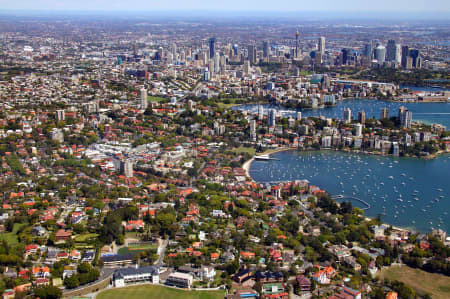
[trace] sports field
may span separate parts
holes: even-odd
[[[439,299],[450,298],[450,277],[438,274],[429,273],[418,269],[414,269],[407,266],[391,266],[391,267],[384,269],[378,274],[380,278],[387,278],[391,280],[396,280],[400,281],[413,288],[417,293],[422,294],[426,293],[432,295],[433,298]]]
[[[119,288],[107,290],[100,293],[96,296],[96,299],[139,299],[143,298],[152,299],[177,299],[181,298],[186,299],[223,299],[225,294],[223,290],[217,291],[188,291],[170,288],[162,286],[150,285],[140,285],[123,288]]]

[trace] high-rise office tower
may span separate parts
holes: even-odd
[[[214,71],[215,73],[219,73],[220,71],[220,57],[217,52],[216,55],[214,57]]]
[[[386,56],[386,48],[384,46],[380,45],[379,45],[375,48],[374,53],[375,59],[377,60],[379,64],[381,64],[385,62]]]
[[[324,55],[325,51],[325,37],[321,36],[323,37],[320,37],[318,43],[319,41],[319,45],[318,48],[320,54],[321,52],[321,55]]]
[[[237,44],[234,44],[232,48],[233,50],[233,55],[236,56],[239,54],[239,48]]]
[[[386,51],[386,60],[389,61],[395,61],[396,55],[396,44],[395,40],[389,40],[387,44]]]
[[[385,119],[389,118],[389,109],[385,107],[386,108],[382,108],[381,113],[381,119]]]
[[[407,62],[409,55],[409,47],[407,46],[402,46],[401,51],[401,66],[405,68],[407,67]]]
[[[366,116],[364,111],[359,111],[358,114],[358,119],[359,123],[364,124],[365,124]]]
[[[269,42],[267,41],[263,41],[263,57],[266,58],[270,56]]]
[[[251,70],[250,61],[246,60],[248,61],[244,61],[243,70],[243,71],[245,74],[249,74]]]
[[[349,58],[349,54],[350,50],[348,49],[342,49],[341,52],[341,57],[342,65],[346,65],[348,62]]]
[[[350,123],[351,121],[351,109],[347,108],[344,111],[344,122],[346,123]]]
[[[209,39],[209,52],[210,58],[214,58],[215,54],[215,38],[213,37]]]
[[[372,48],[372,44],[368,43],[370,44],[366,44],[364,50],[364,55],[365,57],[369,57],[371,60],[373,57]]]
[[[254,46],[253,44],[248,46],[248,60],[251,62],[249,63],[255,64],[256,62],[256,49],[255,44]]]
[[[140,106],[141,110],[146,110],[148,106],[147,91],[145,88],[142,88],[140,91]]]
[[[297,30],[296,35],[295,50],[295,58],[297,58],[299,53],[298,52],[298,43],[299,37],[299,33]]]
[[[419,56],[419,50],[415,49],[410,49],[409,54],[412,59],[412,65],[414,68],[418,68],[420,67],[419,64],[420,57]]]
[[[394,61],[399,64],[401,63],[402,59],[401,49],[401,45],[400,44],[396,44],[395,56]]]

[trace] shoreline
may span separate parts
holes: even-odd
[[[287,147],[281,147],[283,148],[268,149],[261,153],[258,154],[260,155],[269,155],[285,151],[294,150],[297,148]],[[253,156],[252,158],[246,161],[242,166],[242,167],[245,171],[246,175],[247,178],[254,182],[253,178],[251,177],[249,173],[250,167],[252,163],[255,159]]]
[[[427,160],[432,160],[442,155],[449,154],[450,152],[445,150],[440,150],[433,154],[426,156],[394,156],[390,154],[383,155],[382,153],[378,152],[372,152],[356,151],[341,149],[342,150],[330,148],[329,149],[325,149],[313,150],[315,149],[307,150],[309,149],[299,151],[313,151],[332,150],[341,152],[346,153],[352,153],[360,155],[360,154],[372,156],[381,156],[395,158],[413,158]],[[298,150],[293,147],[281,147],[283,148],[269,149],[259,154],[262,155],[270,155],[281,152],[293,150]],[[243,163],[242,167],[245,171],[247,178],[254,182],[252,177],[250,176],[249,172],[252,162],[256,159],[253,157]]]
[[[245,171],[248,180],[252,182],[259,183],[252,178],[249,173],[250,168],[252,163],[255,159],[253,156],[252,158],[248,160],[244,163],[242,167]],[[423,232],[413,227],[403,227],[386,222],[382,221],[382,223],[392,227],[394,229],[406,231],[413,233],[414,232]],[[271,149],[267,150],[259,154],[267,154],[269,155],[285,151],[296,150],[296,148],[288,147],[281,147],[283,148]],[[400,157],[401,158],[418,158],[426,160],[431,160],[443,154],[450,154],[450,152],[446,151],[440,151],[436,153],[429,156],[423,157]],[[335,149],[333,150],[345,153],[350,153],[370,155],[379,155],[381,154],[374,153],[352,152],[353,151],[337,150]],[[372,217],[365,215],[363,217],[371,220],[376,219],[376,217]],[[400,158],[390,155],[384,155],[387,157],[396,158]],[[329,194],[326,188],[325,191]],[[336,202],[339,201],[332,199]],[[315,149],[310,151],[316,151]],[[319,151],[321,150],[316,150]]]

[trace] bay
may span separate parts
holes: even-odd
[[[442,155],[432,160],[413,158],[398,158],[383,156],[376,156],[327,150],[308,152],[288,151],[276,153],[271,156],[278,160],[262,161],[255,161],[251,164],[249,172],[251,177],[258,182],[264,183],[304,179],[334,195],[342,195],[355,197],[363,200],[370,204],[370,208],[365,211],[366,216],[375,217],[381,213],[383,222],[428,233],[434,228],[440,228],[450,233],[450,154]],[[361,202],[353,201],[354,206],[365,207]]]
[[[302,117],[318,117],[323,116],[329,118],[335,118],[342,119],[346,108],[350,108],[352,112],[352,118],[356,120],[359,111],[365,111],[366,119],[372,117],[379,119],[381,115],[381,109],[385,107],[389,109],[389,116],[397,116],[399,107],[404,106],[413,112],[413,121],[421,121],[427,124],[439,123],[450,129],[450,103],[404,103],[365,99],[349,99],[347,100],[339,101],[336,106],[316,109],[305,109],[299,110],[289,109],[274,105],[263,104],[265,115],[269,109],[276,109],[283,115],[296,117],[297,110],[302,112]],[[258,104],[250,104],[246,105],[241,105],[232,107],[233,110],[240,110],[254,113],[258,113]]]

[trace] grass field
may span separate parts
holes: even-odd
[[[21,223],[15,223],[12,232],[4,233],[0,233],[0,240],[7,240],[5,241],[9,244],[7,245],[13,246],[18,244],[18,238],[17,233],[20,228],[26,225],[27,224]]]
[[[127,247],[123,247],[118,250],[118,254],[127,254],[131,253],[135,254],[139,253],[143,251],[151,250],[151,249],[155,250],[159,247],[158,246],[157,244],[137,244],[135,245],[131,245]]]
[[[216,102],[219,107],[219,108],[223,108],[228,109],[234,106],[242,104],[247,103],[249,100],[245,98],[224,98],[220,99],[216,99]]]
[[[218,107],[221,108],[228,109],[232,107],[237,105],[238,104],[230,103],[227,104],[223,103],[217,103]]]
[[[177,299],[181,298],[186,299],[223,299],[225,294],[224,291],[187,291],[169,288],[163,286],[149,285],[138,285],[140,286],[135,286],[104,291],[99,293],[96,297],[96,299],[121,299],[125,298],[130,299],[138,299],[142,298],[153,299]]]
[[[85,242],[90,239],[92,239],[98,237],[98,234],[94,233],[89,233],[85,234],[77,235],[74,240],[76,241],[74,242]]]
[[[248,153],[253,156],[254,154],[255,156],[256,150],[254,148],[244,147],[241,146],[241,147],[236,148],[232,149],[232,152],[237,154],[241,154]]]
[[[423,294],[427,293],[432,295],[433,299],[439,299],[450,298],[450,277],[438,274],[434,274],[423,271],[419,269],[414,269],[407,266],[391,266],[391,267],[384,269],[378,274],[380,278],[387,278],[391,280],[397,280],[402,282],[411,287],[419,294]]]
[[[148,101],[153,102],[157,102],[168,101],[168,99],[160,97],[152,96],[148,96]]]

